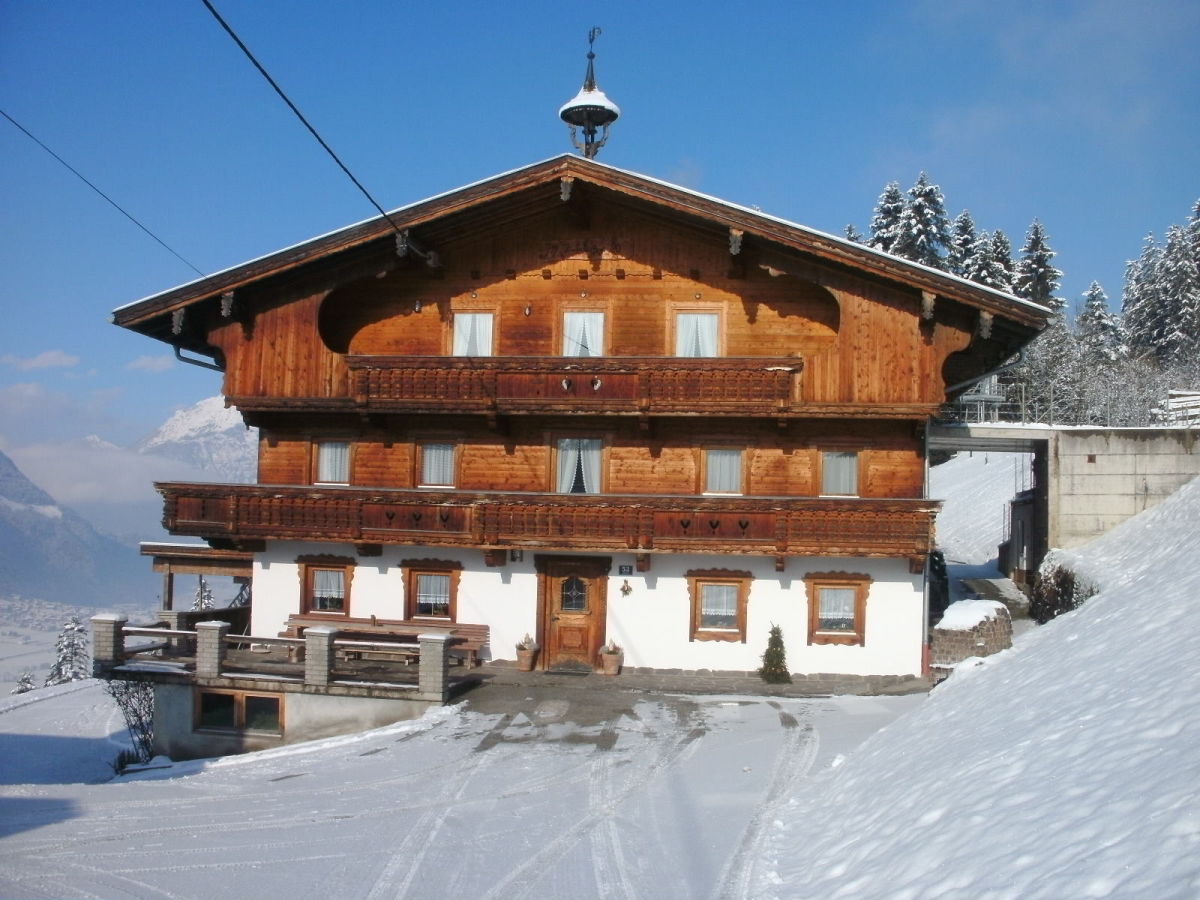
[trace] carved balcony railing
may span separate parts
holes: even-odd
[[[487,550],[534,548],[580,551],[681,552],[783,556],[845,556],[906,557],[916,562],[930,550],[938,501],[909,499],[725,497],[496,493],[324,487],[161,483],[156,486],[164,498],[164,525],[172,534],[196,536],[217,543],[245,544],[282,539],[347,542],[375,546],[384,544],[469,547]]]
[[[491,357],[484,358],[347,356],[354,406],[363,411],[408,413],[450,411],[497,413],[560,413],[670,415],[701,413],[709,414],[770,415],[787,411],[797,393],[802,361],[797,358]]]

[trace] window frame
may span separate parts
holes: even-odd
[[[446,351],[446,355],[456,358],[462,359],[495,357],[498,343],[499,329],[499,309],[495,306],[484,306],[480,307],[467,307],[453,309],[451,325],[448,330],[449,336],[449,344]],[[492,320],[491,329],[491,345],[489,349],[489,353],[484,356],[477,356],[460,355],[455,353],[455,327],[458,315],[479,315],[481,314],[490,315]]]
[[[463,566],[461,562],[428,558],[404,559],[400,561],[404,593],[404,616],[405,620],[451,623],[457,622],[457,608],[460,576]],[[417,589],[418,581],[420,575],[449,576],[448,615],[444,616],[417,613],[418,593]]]
[[[748,600],[753,575],[749,571],[722,569],[697,569],[686,571],[690,601],[689,641],[716,641],[736,643],[746,643]],[[737,590],[736,626],[730,629],[706,627],[702,626],[703,588],[707,585],[735,586]]]
[[[299,556],[296,561],[300,583],[300,598],[299,609],[302,614],[345,618],[350,616],[351,600],[351,584],[356,563],[353,558],[330,555]],[[317,609],[312,606],[313,596],[314,576],[317,571],[332,571],[342,572],[343,594],[343,608],[339,610]]]
[[[726,357],[726,311],[724,305],[714,304],[708,305],[684,304],[671,304],[669,308],[669,324],[667,330],[669,344],[665,355],[675,359],[713,359]],[[717,320],[716,329],[715,351],[712,357],[682,356],[678,353],[679,329],[679,318],[680,314],[694,314],[715,315]]]
[[[355,451],[355,442],[349,437],[315,437],[310,439],[310,451],[309,480],[311,484],[316,485],[349,486],[352,482]],[[320,481],[321,448],[326,445],[343,444],[347,446],[346,461],[346,481]]]
[[[285,732],[285,706],[282,695],[259,691],[254,691],[201,687],[195,687],[193,694],[193,731],[202,733],[225,734],[245,733],[255,735],[275,736],[282,737]],[[230,727],[205,725],[201,724],[202,697],[205,695],[227,696],[233,698],[234,723]],[[272,699],[277,705],[278,730],[274,730],[246,727],[246,701],[248,699]]]
[[[700,448],[699,483],[697,493],[708,496],[746,496],[747,480],[746,447],[734,445],[708,444]],[[731,451],[739,453],[738,489],[731,491],[717,491],[709,489],[709,453],[715,451]]]
[[[549,456],[548,492],[568,496],[596,496],[607,493],[609,481],[608,472],[610,435],[593,432],[561,433],[548,434],[550,451]],[[576,494],[559,490],[558,467],[560,444],[564,440],[596,440],[600,442],[599,481],[596,491]]]
[[[435,435],[415,440],[413,484],[419,489],[444,490],[458,487],[461,444],[450,438],[443,438]],[[425,471],[425,464],[424,453],[426,445],[446,445],[451,447],[452,456],[450,481],[447,485],[428,482],[424,479]]]
[[[819,497],[839,497],[856,498],[861,496],[861,489],[863,477],[864,454],[856,448],[841,448],[834,447],[822,449],[819,453],[819,469],[818,473],[819,487]],[[855,483],[853,487],[853,492],[847,493],[842,492],[832,493],[826,490],[827,486],[825,480],[826,476],[827,456],[834,454],[851,454],[855,457],[854,472]]]
[[[831,572],[813,572],[805,574],[804,579],[809,608],[807,644],[814,645],[865,646],[866,616],[866,604],[873,579],[866,573]],[[851,589],[855,590],[854,613],[854,627],[850,630],[820,630],[820,590],[831,589]]]
[[[572,303],[562,307],[558,317],[558,325],[557,346],[560,357],[574,359],[587,359],[607,357],[611,355],[611,334],[613,325],[611,312],[607,305],[599,304],[582,304]],[[601,350],[586,356],[574,354],[567,354],[565,345],[567,337],[566,316],[571,313],[587,313],[600,314],[602,318]]]

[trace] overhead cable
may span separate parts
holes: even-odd
[[[219,13],[209,0],[201,0],[212,15],[281,98],[327,153],[395,231],[400,234],[400,229],[387,213],[351,172],[310,123]]]
[[[167,244],[136,218],[117,203],[49,147],[3,110],[0,108],[0,114],[18,129],[38,145],[85,184],[155,241],[179,260],[203,278],[209,277]]]

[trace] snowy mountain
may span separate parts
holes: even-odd
[[[155,597],[156,579],[135,550],[97,532],[87,521],[73,511],[58,504],[51,496],[31,482],[5,454],[0,453],[0,596],[21,596],[78,605],[101,605]]]
[[[258,429],[247,428],[237,410],[226,406],[220,395],[202,400],[190,407],[175,412],[169,420],[136,447],[138,453],[172,459],[183,463],[215,481],[239,483],[254,482],[256,475]]]

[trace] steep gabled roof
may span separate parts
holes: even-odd
[[[1038,305],[933,268],[914,263],[842,238],[691,190],[574,155],[564,154],[393,210],[386,217],[374,217],[118,308],[113,314],[113,323],[172,342],[163,322],[179,309],[322,262],[337,262],[338,258],[396,241],[395,227],[412,232],[421,242],[434,246],[464,229],[510,222],[559,200],[559,187],[564,179],[618,195],[672,217],[714,228],[729,228],[759,240],[808,255],[832,265],[950,299],[1037,330],[1045,324],[1050,311]]]

